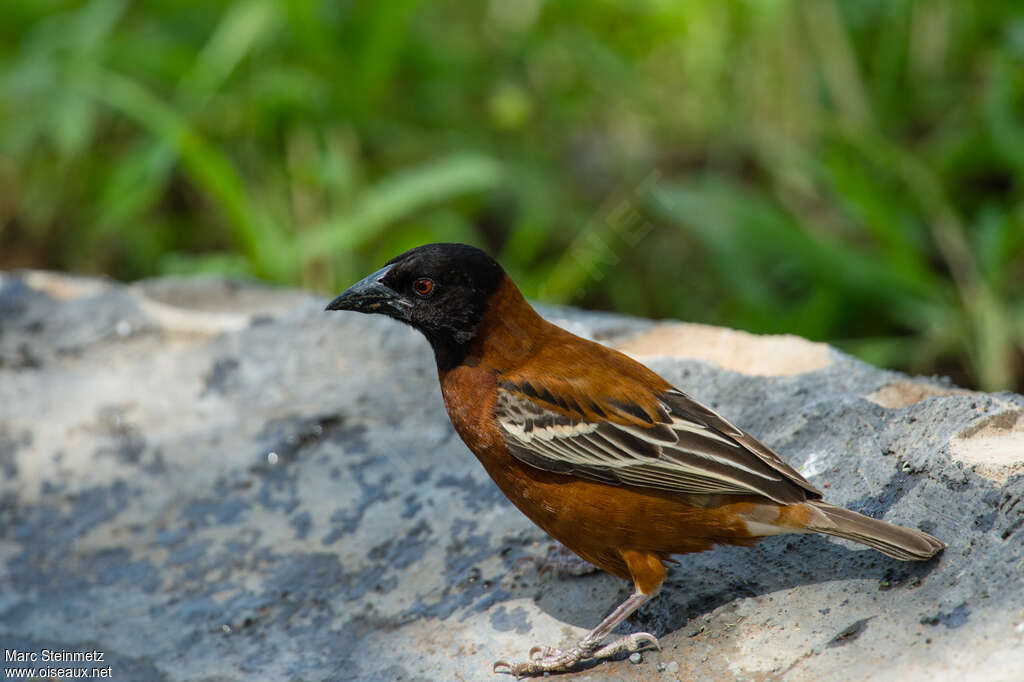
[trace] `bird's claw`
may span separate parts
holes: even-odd
[[[496,673],[502,672],[513,675],[517,678],[547,673],[568,672],[584,661],[606,659],[625,652],[635,652],[643,650],[648,644],[660,650],[660,646],[656,637],[648,633],[635,633],[621,637],[602,647],[597,642],[584,640],[569,649],[561,650],[545,646],[533,646],[528,653],[529,660],[521,663],[510,663],[503,660],[495,662],[492,670]]]
[[[599,649],[593,653],[593,657],[599,659],[608,658],[626,652],[632,653],[644,650],[646,645],[653,645],[653,648],[660,651],[661,649],[658,639],[649,633],[641,632],[624,636]]]
[[[537,660],[555,655],[560,651],[548,646],[533,646],[528,653],[528,658],[531,660]]]

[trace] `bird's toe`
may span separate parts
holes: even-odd
[[[653,645],[653,648],[660,650],[660,645],[656,637],[648,633],[641,632],[628,635],[616,639],[593,652],[590,657],[597,659],[603,659],[610,658],[623,653],[631,653],[642,651],[647,645]]]

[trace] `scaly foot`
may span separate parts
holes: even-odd
[[[514,675],[517,679],[521,677],[547,673],[568,672],[572,670],[582,661],[607,659],[622,653],[641,651],[645,645],[651,645],[655,648],[660,649],[657,638],[648,633],[633,633],[619,638],[604,646],[600,646],[600,642],[586,638],[569,649],[561,650],[545,647],[534,647],[529,651],[530,660],[522,663],[512,663],[502,660],[494,663],[493,671]]]

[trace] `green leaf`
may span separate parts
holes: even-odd
[[[472,154],[457,154],[402,171],[380,181],[361,194],[352,210],[333,217],[321,224],[303,232],[298,236],[297,249],[300,259],[304,262],[313,257],[326,256],[338,251],[357,249],[383,232],[390,224],[413,215],[426,207],[438,204],[467,193],[491,189],[497,186],[502,175],[500,165],[490,158]]]

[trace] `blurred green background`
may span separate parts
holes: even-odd
[[[829,341],[871,362],[914,372],[939,373],[987,390],[1024,387],[1024,8],[1018,0],[725,0],[456,1],[234,0],[4,0],[0,13],[0,268],[45,267],[130,279],[167,273],[228,272],[334,293],[401,250],[429,241],[470,241],[497,255],[530,298],[653,317],[671,317]]]

